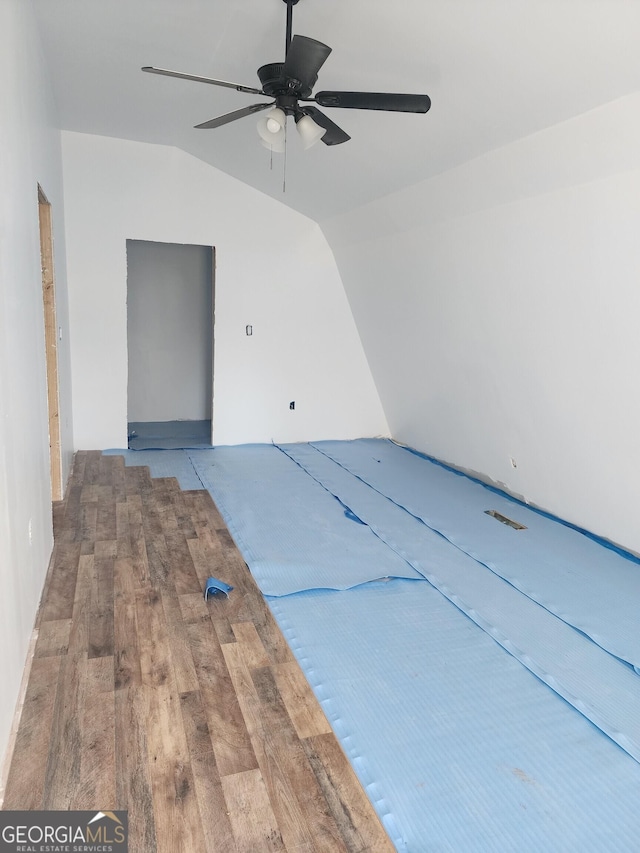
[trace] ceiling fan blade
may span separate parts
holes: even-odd
[[[274,102],[255,104],[217,117],[202,123],[195,126],[196,129],[210,129],[219,127],[236,120],[271,107],[272,107]]]
[[[141,71],[162,75],[199,82],[202,82],[233,89],[242,92],[261,95],[265,93],[260,89],[249,87],[234,83],[201,76],[148,66],[141,67]]]
[[[323,143],[330,146],[340,144],[350,140],[351,138],[348,134],[318,109],[314,107],[305,106],[302,111],[308,115],[321,127],[326,129],[326,133],[321,138]]]
[[[316,94],[314,101],[324,107],[329,107],[406,112],[417,113],[426,113],[432,104],[428,95],[352,92],[324,91]]]
[[[299,35],[295,35],[292,40],[286,56],[282,76],[300,81],[304,88],[311,90],[317,79],[318,72],[331,52],[331,48],[324,44],[311,38]]]

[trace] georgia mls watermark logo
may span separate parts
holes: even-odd
[[[127,811],[0,811],[0,853],[128,853],[128,824]]]

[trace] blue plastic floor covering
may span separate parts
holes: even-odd
[[[612,735],[631,752],[637,740],[636,681],[639,676],[452,541],[469,532],[456,530],[455,500],[443,486],[448,539],[346,470],[372,451],[371,442],[317,443],[322,453],[305,445],[284,447],[295,461],[273,446],[221,448],[185,453],[211,492],[258,582],[280,585],[278,596],[267,599],[398,850],[474,852],[474,851],[618,851],[640,849],[640,765],[595,726],[585,716],[601,714]],[[365,556],[369,583],[336,592],[319,588],[288,594],[318,577],[357,582],[359,556]],[[488,492],[491,504],[480,502],[485,520],[499,531],[521,535],[484,515],[490,507],[521,521],[514,509],[528,509],[508,501],[508,510],[497,502],[502,497]],[[386,566],[403,567],[419,578],[421,571],[431,582],[404,579],[376,582],[375,576],[393,576]],[[463,491],[459,506],[457,525],[467,524],[470,511]],[[401,466],[401,478],[385,472],[393,490],[411,480]],[[323,454],[339,450],[350,464],[340,466]],[[561,572],[565,551],[548,548],[548,559],[560,560]],[[398,447],[413,463],[426,461]],[[564,689],[581,713],[560,697]],[[612,554],[594,543],[601,554]]]
[[[111,449],[102,451],[106,455],[120,455],[124,457],[125,465],[132,467],[139,466],[148,466],[152,477],[156,478],[176,476],[182,490],[199,490],[204,488],[185,450],[152,450],[138,451]]]
[[[534,673],[640,762],[640,678],[631,667],[610,654],[465,553],[451,545],[449,541],[308,444],[294,444],[281,447],[286,454],[354,512],[386,544],[426,578],[463,612]]]
[[[345,507],[273,445],[253,445],[241,447],[218,447],[211,451],[189,451],[188,455],[204,485],[210,492],[263,593],[272,596],[286,595],[305,589],[322,588],[343,589],[383,577],[401,577],[423,581],[422,576],[403,559],[382,543],[369,528],[345,514]]]
[[[640,667],[640,631],[638,627],[638,603],[640,599],[640,565],[601,545],[579,532],[493,491],[467,477],[440,466],[388,441],[371,439],[348,442],[313,442],[314,446],[371,486],[419,518],[464,552],[483,564],[556,615],[585,633],[606,650],[636,667]],[[486,509],[493,509],[526,526],[526,530],[514,530],[485,514]]]
[[[268,601],[397,849],[417,853],[432,851],[516,853],[600,853],[637,850],[640,836],[640,766],[498,645],[429,585],[398,580],[370,584],[342,592],[312,591]]]
[[[211,447],[211,420],[185,420],[179,421],[144,422],[132,422],[128,423],[129,443],[129,449],[133,450],[198,448]]]

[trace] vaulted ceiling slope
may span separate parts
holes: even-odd
[[[317,89],[428,93],[433,107],[424,115],[329,109],[325,112],[353,138],[347,143],[331,147],[320,144],[304,152],[295,133],[290,135],[286,155],[286,187],[283,155],[273,155],[259,144],[254,115],[213,130],[195,130],[193,125],[265,98],[205,84],[141,73],[141,66],[152,65],[259,87],[256,71],[260,65],[284,60],[286,5],[280,0],[33,0],[57,101],[62,129],[176,146],[320,222],[399,189],[452,168],[479,155],[640,89],[640,63],[636,57],[640,32],[640,4],[632,0],[434,0],[300,0],[293,11],[293,31],[325,42],[334,49],[320,72]]]

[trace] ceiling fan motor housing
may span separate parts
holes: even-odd
[[[308,98],[310,95],[317,79],[317,75],[310,86],[303,87],[302,83],[296,79],[284,76],[284,63],[280,62],[278,63],[271,63],[261,66],[257,72],[263,90],[267,95],[275,97],[282,95],[294,95],[299,98]]]

